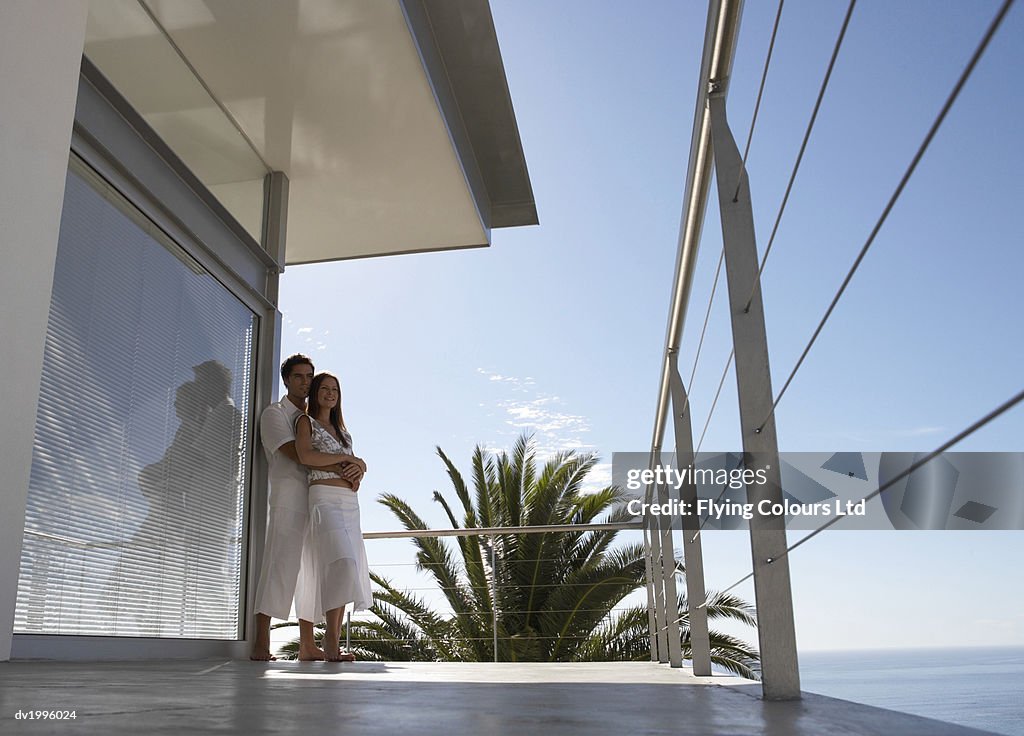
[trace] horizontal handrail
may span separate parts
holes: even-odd
[[[712,176],[712,158],[710,114],[706,101],[712,89],[724,96],[727,90],[735,53],[743,0],[711,0],[698,82],[694,118],[685,185],[674,278],[652,439],[652,452],[660,453],[669,411],[671,362],[668,356],[679,350],[688,307]]]
[[[443,537],[489,536],[501,534],[521,534],[571,532],[643,530],[640,522],[611,522],[607,523],[517,526],[470,528],[408,530],[364,532],[363,539],[375,539]]]

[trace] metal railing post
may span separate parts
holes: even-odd
[[[706,606],[701,605],[706,599],[699,516],[697,512],[697,493],[696,486],[691,477],[680,489],[680,501],[688,505],[693,512],[681,515],[686,592],[688,605],[691,657],[694,676],[712,676],[711,666],[709,630]],[[692,431],[687,393],[678,369],[678,350],[671,350],[669,354],[670,366],[671,409],[673,417],[677,468],[693,467],[696,460],[694,454]]]
[[[666,649],[665,656],[661,661],[667,660],[671,667],[678,668],[682,666],[681,638],[680,636],[678,596],[676,582],[676,564],[671,524],[672,517],[668,515],[658,515],[658,526],[659,542],[662,554],[661,583],[663,591],[664,623],[662,627]],[[658,485],[658,503],[665,505],[670,501],[671,493],[669,486],[667,483]]]
[[[653,515],[647,514],[644,522],[649,535],[652,565],[652,586],[654,602],[655,646],[652,650],[652,655],[656,654],[656,659],[652,656],[652,660],[664,663],[668,662],[668,650],[666,633],[667,623],[664,578],[664,559],[661,534],[659,526],[655,523]],[[650,492],[648,503],[652,502],[661,492]],[[655,463],[652,454],[651,468]]]
[[[654,571],[653,552],[646,524],[643,529],[643,540],[645,556],[645,577],[647,597],[648,630],[649,636],[650,659],[653,663],[658,661],[657,640],[657,627],[655,614]]]
[[[491,560],[492,604],[492,622],[493,636],[494,658],[495,663],[499,662],[498,649],[498,611],[497,596],[496,565],[496,547],[494,535],[490,535],[491,545]]]
[[[772,408],[773,396],[762,299],[758,281],[758,261],[749,185],[740,154],[728,125],[724,97],[713,89],[709,95],[713,150],[718,189],[731,317],[743,447],[746,465],[765,470],[766,482],[747,484],[747,501],[756,505],[763,500],[779,505],[783,501],[776,432]],[[755,513],[750,522],[751,547],[762,673],[762,691],[765,699],[778,700],[800,699],[800,689],[793,606],[784,517]]]

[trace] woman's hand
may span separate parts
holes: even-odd
[[[353,462],[341,464],[340,474],[343,478],[353,484],[358,484],[361,480],[364,474],[363,468]]]
[[[358,466],[364,475],[367,471],[366,464],[361,458],[354,456],[345,456],[343,463],[350,463]]]

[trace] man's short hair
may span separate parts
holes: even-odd
[[[287,358],[281,365],[281,376],[283,381],[287,381],[295,366],[303,364],[308,364],[311,370],[315,373],[315,368],[311,359],[307,356],[301,353],[297,353]]]

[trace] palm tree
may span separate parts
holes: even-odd
[[[494,657],[492,610],[497,610],[498,658],[503,661],[578,661],[645,660],[650,657],[646,607],[617,608],[624,599],[644,586],[645,567],[643,546],[637,542],[614,547],[617,530],[457,537],[458,554],[440,537],[414,537],[417,567],[433,576],[452,613],[438,614],[424,599],[399,589],[381,575],[371,575],[377,586],[371,620],[352,622],[353,649],[363,659],[394,660],[491,661]],[[510,452],[493,457],[477,446],[473,454],[472,491],[452,461],[437,447],[461,507],[461,525],[446,498],[436,491],[433,499],[441,504],[453,528],[510,527],[628,521],[621,490],[612,486],[589,493],[581,486],[598,459],[594,454],[557,453],[538,470],[535,449],[529,437],[521,436]],[[754,678],[758,653],[739,639],[712,631],[712,662],[740,675]],[[728,618],[756,626],[752,606],[733,595],[710,594],[707,610],[710,619]],[[408,503],[392,493],[378,499],[391,510],[407,530],[429,529]],[[688,608],[684,598],[679,600],[684,658],[689,650]],[[297,641],[282,647],[283,657],[297,651]]]

